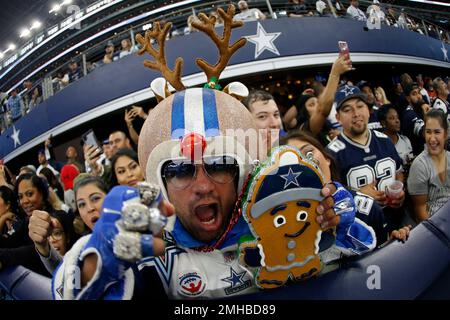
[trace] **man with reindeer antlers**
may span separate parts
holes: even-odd
[[[243,38],[229,46],[231,30],[244,24],[233,20],[235,9],[231,5],[227,11],[217,10],[224,21],[223,38],[214,32],[214,17],[201,14],[193,26],[209,36],[219,48],[220,60],[213,66],[201,59],[196,62],[207,76],[208,82],[204,88],[185,88],[181,80],[182,58],[177,58],[174,70],[170,70],[165,59],[164,43],[171,24],[162,27],[156,22],[153,29],[135,38],[143,47],[138,54],[149,53],[156,60],[143,62],[147,67],[161,71],[165,78],[153,80],[151,87],[160,102],[149,114],[141,132],[138,149],[140,163],[146,174],[146,182],[137,189],[123,186],[115,187],[105,198],[100,219],[97,223],[92,234],[79,240],[65,257],[53,279],[54,299],[126,299],[142,297],[160,297],[158,289],[163,289],[169,298],[217,298],[258,291],[254,283],[253,274],[239,263],[237,252],[239,238],[250,234],[249,228],[241,213],[240,203],[248,176],[256,159],[263,160],[267,152],[258,149],[259,136],[251,115],[238,99],[247,96],[248,90],[241,83],[231,83],[222,91],[214,90],[219,88],[218,79],[233,53],[247,42]],[[328,184],[320,191],[324,197],[317,209],[316,221],[324,231],[354,218],[354,208],[349,204],[350,214],[336,215],[334,203],[342,199],[342,191],[337,193],[335,184]],[[167,217],[176,212],[173,228],[162,231]],[[178,91],[170,96],[167,81]],[[159,49],[152,47],[151,39],[155,39]]]

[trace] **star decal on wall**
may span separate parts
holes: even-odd
[[[20,129],[17,130],[15,126],[13,126],[13,135],[12,133],[11,137],[14,141],[14,148],[18,147],[17,146],[17,145],[21,145],[20,138],[19,140]]]
[[[261,24],[258,21],[257,26],[257,31],[256,35],[246,36],[247,40],[255,44],[255,59],[262,53],[267,50],[277,55],[281,55],[278,50],[274,43],[274,42],[281,34],[281,32],[267,33]]]
[[[448,55],[448,51],[445,46],[443,42],[442,44],[441,51],[443,52],[444,58],[445,61],[449,61]]]

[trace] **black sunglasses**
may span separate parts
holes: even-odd
[[[211,180],[217,183],[224,184],[228,183],[234,180],[239,171],[239,166],[237,162],[233,157],[227,156],[218,156],[214,157],[205,157],[202,164],[197,164],[189,160],[172,160],[165,163],[162,168],[162,176],[166,182],[172,184],[177,189],[184,189],[188,187],[196,177],[197,167],[202,166],[205,173]]]

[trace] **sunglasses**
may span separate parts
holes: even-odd
[[[206,175],[213,181],[217,183],[224,184],[232,182],[239,172],[239,166],[236,160],[229,156],[218,156],[216,157],[205,157],[202,164],[197,164],[189,160],[172,160],[165,163],[162,168],[162,176],[168,184],[172,184],[177,189],[184,189],[191,185],[196,176],[198,167],[202,167]]]

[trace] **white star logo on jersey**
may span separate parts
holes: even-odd
[[[445,47],[444,43],[442,43],[442,47],[441,49],[443,53],[444,57],[445,62],[446,61],[449,61],[448,55],[447,51],[448,53],[448,51]]]
[[[296,173],[293,172],[291,167],[289,169],[288,173],[284,175],[280,175],[280,177],[286,180],[285,182],[284,189],[290,185],[291,184],[293,184],[299,187],[299,184],[297,180],[298,176],[300,176],[302,172]]]
[[[347,85],[345,85],[345,87],[340,91],[343,92],[344,92],[346,97],[352,94],[354,94],[354,92],[353,92],[355,88],[352,88]]]
[[[274,42],[281,34],[281,32],[267,33],[261,24],[258,21],[257,28],[257,35],[246,36],[247,40],[255,44],[255,59],[262,53],[266,50],[268,50],[277,55],[281,55],[278,50],[274,43]]]

